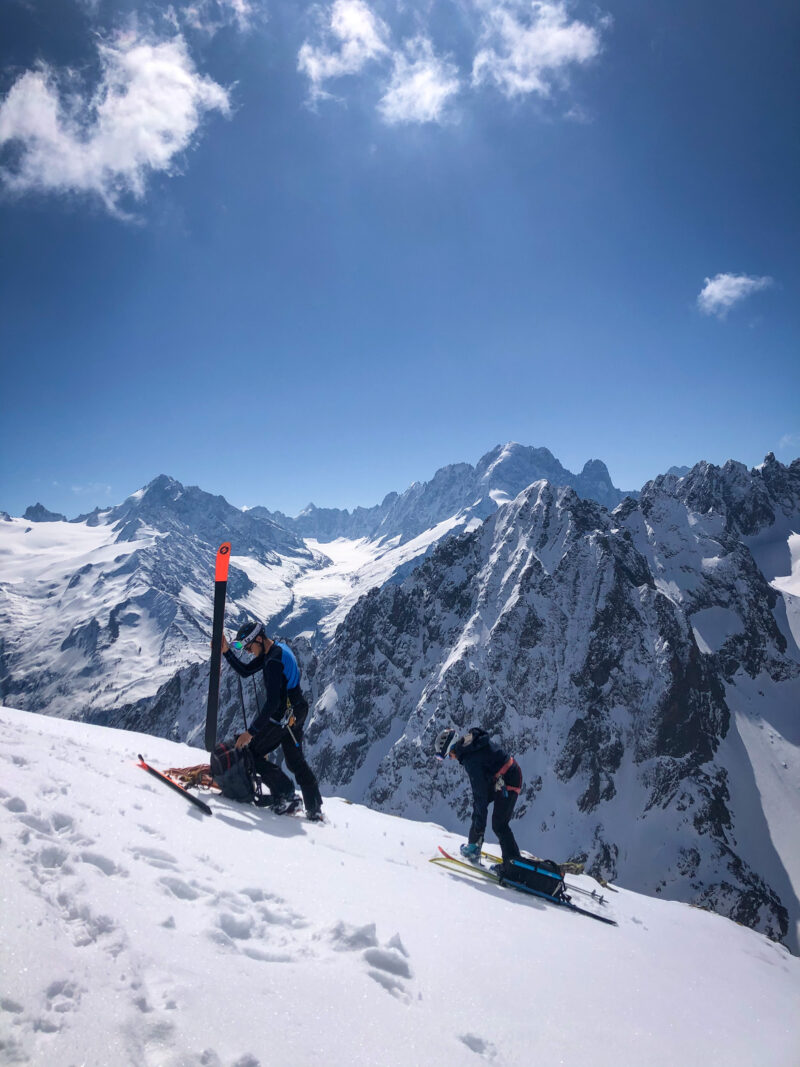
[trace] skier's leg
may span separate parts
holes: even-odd
[[[280,767],[263,756],[254,758],[254,769],[273,797],[285,797],[294,795],[294,786],[290,778],[282,771]]]
[[[519,793],[507,787],[505,791],[495,791],[492,821],[492,828],[500,843],[502,858],[504,866],[510,859],[520,858],[520,851],[509,825]],[[506,787],[512,786],[521,789],[522,778],[520,770],[516,765],[510,769],[506,777]]]
[[[322,806],[322,800],[317,781],[314,773],[305,758],[302,748],[302,734],[294,730],[296,742],[288,734],[282,742],[282,748],[287,768],[297,781],[302,793],[306,813],[311,816],[319,814]]]

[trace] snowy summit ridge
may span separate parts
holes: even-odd
[[[512,442],[496,446],[473,466],[465,462],[439,468],[429,482],[414,482],[405,492],[388,494],[381,504],[371,508],[357,508],[351,511],[336,509],[318,509],[311,503],[295,518],[260,508],[258,512],[305,537],[322,542],[334,540],[339,537],[408,540],[457,514],[463,527],[471,519],[482,520],[535,481],[545,479],[558,486],[572,486],[581,497],[592,499],[608,507],[614,507],[627,495],[614,487],[605,464],[599,460],[588,460],[579,476],[568,471],[547,448],[534,448]]]

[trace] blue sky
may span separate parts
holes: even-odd
[[[549,448],[570,470],[602,458],[620,488],[634,488],[671,465],[735,458],[754,465],[770,450],[785,462],[800,454],[799,81],[800,14],[794,2],[699,4],[694,0],[616,0],[598,5],[512,0],[423,0],[419,2],[206,0],[172,6],[81,0],[7,0],[0,9],[0,351],[2,363],[0,507],[16,515],[36,499],[70,516],[123,498],[161,472],[226,497],[295,513],[311,500],[321,506],[368,505],[451,462],[475,460],[508,439]]]

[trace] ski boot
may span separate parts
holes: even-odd
[[[460,853],[463,859],[475,866],[480,866],[481,854],[481,847],[479,843],[474,843],[470,844],[462,844],[460,847]]]
[[[292,814],[298,810],[302,803],[300,797],[294,794],[288,794],[275,797],[271,806],[272,811],[278,815],[287,815]]]

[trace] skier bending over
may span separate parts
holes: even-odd
[[[455,729],[446,729],[437,736],[433,752],[438,760],[457,759],[468,773],[473,792],[473,812],[467,843],[460,846],[461,855],[474,864],[479,865],[489,805],[493,802],[492,829],[500,844],[503,862],[492,867],[494,873],[501,875],[508,861],[520,858],[520,851],[509,824],[522,784],[522,775],[518,763],[504,751],[491,743],[489,734],[481,728],[473,727],[465,736],[459,737]]]
[[[222,650],[226,660],[237,673],[244,677],[262,672],[266,691],[266,699],[259,713],[246,731],[236,738],[236,749],[250,744],[256,770],[274,798],[273,810],[280,814],[290,810],[294,802],[294,787],[289,777],[275,764],[264,757],[281,745],[287,767],[301,788],[307,817],[315,822],[322,819],[322,800],[316,778],[302,752],[302,729],[310,708],[300,688],[300,672],[296,658],[287,645],[269,638],[261,622],[247,621],[239,629],[232,646],[256,657],[244,665],[233,652],[225,636],[222,640]]]

